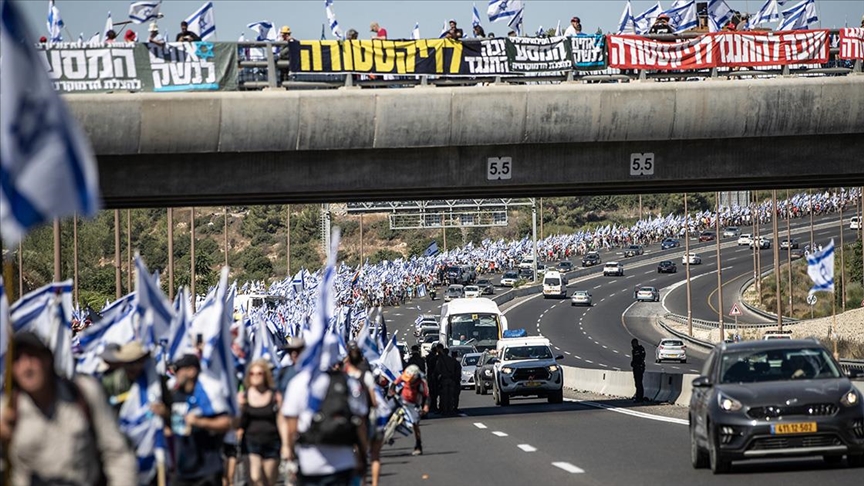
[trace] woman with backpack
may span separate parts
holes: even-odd
[[[273,486],[277,483],[282,440],[279,431],[284,429],[278,424],[284,419],[279,412],[282,405],[282,395],[275,388],[275,382],[268,361],[260,359],[255,361],[249,366],[244,382],[244,391],[239,394],[238,400],[241,410],[240,423],[237,432],[238,440],[245,442],[249,460],[249,478],[252,486]]]

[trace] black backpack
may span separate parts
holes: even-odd
[[[351,392],[348,385],[347,376],[342,371],[327,371],[330,379],[326,395],[318,412],[314,414],[309,429],[300,435],[298,443],[306,445],[354,446],[358,441],[358,429],[363,419],[353,414],[349,402]]]

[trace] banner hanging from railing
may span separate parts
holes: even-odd
[[[43,52],[49,74],[56,90],[65,93],[124,91],[152,91],[235,90],[237,80],[237,52],[235,44],[200,42],[172,43],[166,45],[121,43],[94,45],[74,43],[62,43],[45,46]]]
[[[582,34],[577,36],[569,37],[574,69],[579,70],[606,69],[606,35],[588,35]]]
[[[840,43],[839,47],[840,51],[838,57],[844,60],[864,60],[864,28],[841,28],[839,37]]]
[[[705,69],[719,67],[745,67],[827,63],[829,59],[829,30],[813,30],[790,32],[724,32],[708,34],[696,38],[670,42],[659,41],[632,35],[609,35],[609,67],[625,69],[679,70]]]
[[[536,38],[513,37],[507,39],[506,47],[510,66],[510,72],[515,73],[558,72],[572,70],[573,64],[567,37]]]

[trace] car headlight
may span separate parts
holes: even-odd
[[[843,395],[840,401],[842,405],[848,407],[852,407],[857,405],[861,403],[860,397],[858,393],[855,389],[851,389],[850,391]]]
[[[510,374],[513,372],[513,368],[509,367],[502,367],[501,370],[502,373],[506,374]]]
[[[718,393],[717,399],[719,405],[721,409],[728,412],[741,410],[743,406],[741,402],[722,393]]]
[[[548,371],[551,373],[553,373],[559,370],[559,367],[556,365],[552,365],[548,367]]]

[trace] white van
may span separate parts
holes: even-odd
[[[458,345],[473,345],[479,350],[494,348],[499,339],[503,337],[503,331],[508,329],[507,319],[499,309],[496,303],[490,299],[477,297],[469,299],[461,298],[452,300],[441,307],[439,341],[447,347]]]
[[[543,280],[543,293],[544,299],[552,297],[564,298],[567,294],[566,288],[567,282],[566,277],[558,271],[549,271],[545,273]]]

